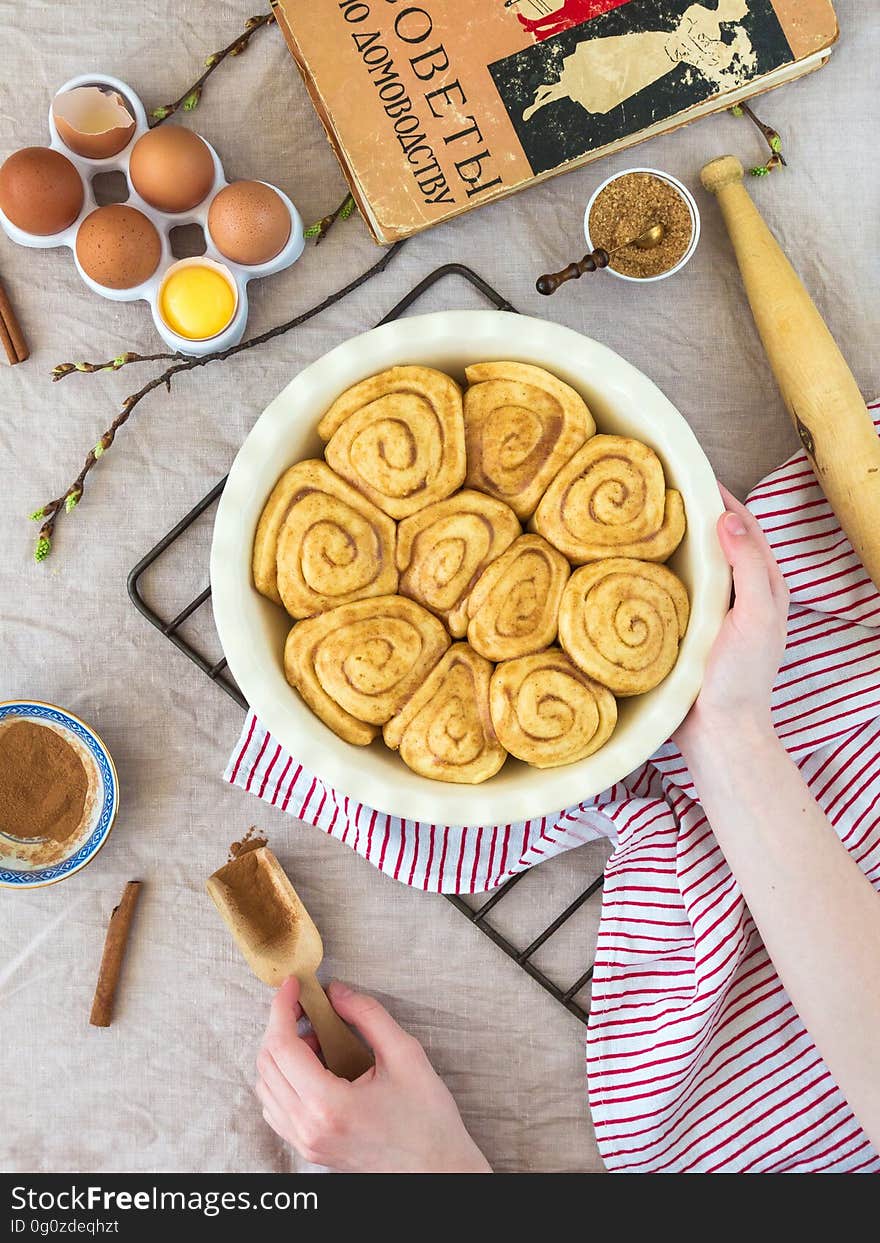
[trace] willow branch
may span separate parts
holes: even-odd
[[[731,112],[738,117],[746,116],[762,134],[770,150],[770,155],[765,164],[750,169],[751,175],[757,177],[763,177],[772,172],[775,168],[788,166],[783,154],[781,135],[775,129],[761,121],[747,103],[741,103],[732,107]]]
[[[170,366],[149,381],[139,390],[125,399],[118,414],[88,454],[78,475],[64,492],[33,513],[31,519],[42,523],[35,548],[35,558],[39,563],[49,555],[56,524],[60,517],[71,512],[79,504],[84,492],[87,477],[98,461],[114,443],[117,434],[143,400],[152,392],[164,386],[170,392],[173,379],[182,374],[255,348],[286,333],[308,321],[361,287],[384,270],[405,243],[401,240],[389,248],[378,261],[347,284],[301,314],[263,333],[220,351],[199,357],[169,356],[174,360]]]
[[[225,47],[206,58],[204,71],[176,101],[159,106],[151,110],[149,123],[152,128],[162,123],[179,110],[192,111],[198,106],[206,81],[227,58],[237,56],[246,50],[254,33],[275,21],[274,14],[270,12],[262,15],[252,16],[246,23],[244,31]]]
[[[129,351],[102,362],[79,361],[74,363],[68,362],[59,364],[54,367],[51,374],[52,381],[57,382],[73,374],[90,374],[99,372],[118,371],[123,367],[135,363],[151,362],[177,359],[184,356],[177,353],[168,352],[144,355]]]
[[[314,239],[316,246],[321,242],[337,219],[344,220],[348,219],[354,211],[356,205],[353,197],[349,192],[332,212],[305,230],[305,238]]]

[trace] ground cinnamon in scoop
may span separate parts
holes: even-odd
[[[256,826],[251,826],[239,841],[231,842],[228,853],[228,862],[233,861],[248,852],[268,845],[268,839],[260,834]]]
[[[68,741],[50,727],[28,720],[20,720],[0,730],[0,830],[19,838],[48,838],[58,842],[64,842],[81,827],[89,786],[88,775],[79,754]]]
[[[284,893],[279,890],[277,880],[271,868],[265,865],[257,845],[256,849],[246,850],[214,874],[227,888],[227,901],[260,943],[267,945],[292,931],[296,924],[296,912],[291,909]]]

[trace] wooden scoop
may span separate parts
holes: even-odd
[[[326,1064],[334,1074],[354,1081],[373,1064],[372,1055],[334,1010],[315,974],[324,957],[321,935],[272,851],[265,847],[247,851],[214,873],[207,881],[207,890],[250,966],[261,981],[277,989],[292,974],[300,981],[300,1002],[318,1038]]]

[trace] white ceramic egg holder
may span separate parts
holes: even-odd
[[[118,302],[148,301],[156,329],[172,351],[198,357],[234,346],[243,338],[248,316],[247,286],[250,281],[277,273],[294,264],[304,249],[303,222],[294,204],[278,187],[272,186],[289,211],[291,222],[290,237],[281,252],[264,264],[249,266],[237,264],[225,257],[214,243],[208,227],[208,214],[212,200],[228,183],[216,152],[204,138],[213,161],[215,174],[213,186],[203,201],[191,210],[179,213],[165,213],[154,208],[137,194],[128,171],[133,144],[150,128],[142,101],[128,85],[112,76],[89,74],[73,77],[58,90],[59,95],[80,86],[107,87],[121,95],[135,121],[135,132],[121,152],[104,159],[87,159],[73,152],[59,137],[51,104],[49,111],[50,147],[62,153],[76,168],[84,185],[84,202],[78,217],[66,230],[47,236],[31,234],[16,226],[0,210],[0,224],[12,241],[31,248],[69,247],[81,279],[94,293]],[[99,285],[84,272],[76,256],[75,241],[81,222],[98,206],[90,181],[95,174],[119,170],[125,174],[129,193],[125,204],[138,209],[155,224],[161,241],[161,257],[156,270],[148,280],[135,287],[118,290]],[[159,309],[159,291],[170,266],[177,264],[197,264],[208,259],[229,270],[236,288],[236,308],[232,319],[223,332],[202,340],[192,340],[176,334],[162,319]],[[174,227],[197,223],[202,229],[206,245],[205,255],[177,261],[171,251],[169,233]]]

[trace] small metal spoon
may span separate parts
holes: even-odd
[[[579,279],[584,273],[606,268],[612,256],[629,246],[633,246],[641,250],[649,250],[659,246],[666,234],[666,227],[659,222],[650,226],[639,236],[619,245],[609,252],[602,248],[597,248],[577,262],[572,263],[558,273],[541,275],[536,283],[536,291],[546,296],[553,294],[563,284],[572,279]]]

